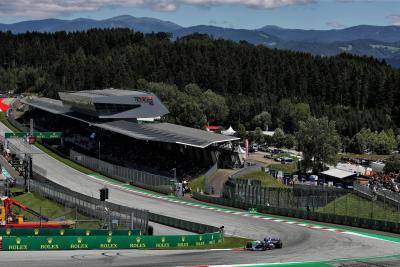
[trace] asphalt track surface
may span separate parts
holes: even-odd
[[[203,209],[166,201],[161,199],[151,198],[109,186],[110,202],[133,207],[147,209],[153,212],[196,222],[217,226],[224,225],[226,234],[256,239],[269,235],[278,236],[283,240],[284,248],[280,250],[275,250],[263,252],[227,251],[143,251],[139,250],[109,251],[99,251],[15,252],[0,252],[0,266],[70,266],[75,263],[84,266],[175,266],[254,263],[277,262],[323,261],[336,259],[391,255],[400,253],[400,247],[398,243],[358,236],[313,229],[271,221],[266,221],[262,219],[218,212],[214,210]],[[56,160],[34,147],[33,150],[39,153],[33,155],[33,162],[47,171],[47,177],[53,181],[78,192],[97,197],[99,190],[104,184],[71,168]],[[0,132],[9,131],[4,125],[0,123]],[[20,145],[17,141],[13,140],[13,144]]]

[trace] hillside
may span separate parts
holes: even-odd
[[[400,128],[400,107],[396,104],[400,98],[400,71],[394,69],[378,60],[344,54],[333,57],[319,57],[304,53],[272,49],[247,43],[212,39],[203,34],[196,34],[171,41],[168,34],[144,34],[125,29],[112,29],[83,32],[47,34],[33,33],[14,35],[7,33],[0,33],[0,61],[4,62],[0,69],[0,89],[37,93],[51,97],[57,97],[57,91],[65,91],[113,87],[118,88],[146,88],[143,80],[172,84],[171,90],[167,85],[153,85],[147,88],[162,94],[175,94],[179,90],[184,91],[186,85],[195,83],[204,91],[208,89],[223,96],[228,106],[227,116],[219,120],[221,124],[235,126],[251,122],[254,116],[265,110],[271,113],[272,121],[272,128],[279,127],[288,132],[294,132],[298,124],[294,104],[304,103],[315,116],[326,116],[335,121],[339,132],[346,136],[352,136],[366,126],[374,130]],[[173,100],[182,102],[180,109],[172,110],[172,113],[196,114],[199,109],[197,105],[191,106],[186,95],[177,95]],[[185,118],[187,124],[200,125],[204,118],[201,114],[197,119]],[[396,51],[396,49],[377,43],[378,49]]]
[[[323,43],[344,42],[358,40],[374,40],[382,42],[398,42],[400,39],[400,26],[384,26],[362,25],[342,29],[320,30],[287,29],[269,25],[256,30],[258,30],[277,37],[284,41],[304,42],[309,43],[311,42],[316,43]]]
[[[168,21],[164,21],[153,18],[146,18],[148,17],[139,18],[127,15],[123,15],[103,20],[97,20],[82,18],[67,20],[51,19],[27,21],[11,24],[0,24],[0,31],[10,31],[14,33],[22,33],[35,31],[42,32],[73,31],[83,31],[95,28],[125,28],[134,29],[135,31],[148,32],[171,32],[182,28],[178,25]]]
[[[204,25],[200,25],[188,27],[183,27],[172,22],[146,17],[140,18],[127,15],[123,15],[103,20],[96,20],[83,18],[71,20],[50,19],[27,21],[10,24],[0,24],[0,31],[10,31],[14,33],[23,33],[28,31],[49,32],[65,31],[69,32],[78,31],[84,31],[95,28],[103,29],[116,28],[126,28],[146,33],[157,32],[170,32],[173,39],[184,37],[196,33],[206,34],[216,39],[221,38],[238,42],[242,40],[254,44],[267,46],[271,48],[286,49],[310,53],[314,55],[327,56],[337,55],[344,52],[357,55],[371,56],[382,59],[396,67],[400,67],[400,53],[398,49],[400,40],[400,26],[383,26],[361,25],[344,29],[324,30],[287,29],[270,25],[257,29],[235,29]]]

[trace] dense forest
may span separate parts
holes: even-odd
[[[265,111],[271,114],[270,128],[283,128],[284,132],[293,133],[297,130],[299,117],[304,110],[318,117],[326,116],[335,121],[338,132],[343,136],[351,138],[364,127],[376,131],[394,129],[397,135],[400,127],[400,71],[392,68],[385,63],[372,58],[360,57],[344,54],[334,57],[318,57],[304,53],[272,49],[243,42],[238,43],[222,40],[215,40],[205,35],[197,34],[172,41],[168,33],[144,34],[126,29],[94,30],[85,32],[31,33],[15,35],[8,32],[0,34],[0,91],[13,90],[18,93],[29,92],[57,98],[57,91],[96,89],[109,87],[120,88],[154,89],[161,95],[166,87],[183,101],[199,101],[191,106],[177,107],[169,105],[172,113],[178,116],[189,111],[203,113],[197,116],[174,119],[180,123],[200,127],[203,121],[237,127],[240,123],[250,129],[255,116]],[[214,107],[225,105],[220,111],[223,116],[207,113],[204,104],[215,99]]]

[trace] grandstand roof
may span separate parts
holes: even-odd
[[[70,108],[63,105],[62,101],[43,97],[30,97],[32,96],[21,99],[21,102],[30,106],[55,114],[64,114],[71,111]]]
[[[21,100],[21,102],[33,107],[52,113],[68,117],[91,124],[93,126],[97,127],[137,139],[181,144],[196,147],[204,148],[212,144],[231,141],[239,140],[239,138],[217,134],[210,132],[174,124],[166,123],[139,124],[135,122],[124,120],[116,120],[109,122],[102,123],[90,121],[87,118],[81,117],[75,112],[68,107],[63,105],[62,101],[46,98],[28,97]]]
[[[149,93],[141,91],[126,90],[110,88],[109,89],[95,90],[89,90],[81,91],[71,92],[67,93],[70,94],[78,96],[88,97],[92,98],[99,97],[121,96],[138,96]]]
[[[197,147],[204,148],[212,144],[230,141],[239,140],[239,138],[226,136],[209,132],[203,130],[191,128],[174,124],[168,123],[138,124],[138,123],[122,120],[99,124],[95,124],[95,126],[138,139],[181,144]]]
[[[353,176],[356,176],[356,173],[342,170],[334,168],[335,169],[332,169],[325,171],[320,174],[322,174],[336,178],[341,179]]]

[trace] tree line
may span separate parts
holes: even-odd
[[[153,91],[165,101],[171,112],[168,120],[188,126],[203,127],[206,123],[229,125],[237,128],[254,129],[259,126],[264,131],[267,125],[270,129],[280,128],[286,133],[293,135],[300,130],[300,121],[305,121],[309,116],[324,117],[336,122],[335,127],[349,149],[365,146],[353,138],[364,128],[374,132],[387,132],[392,129],[395,136],[399,135],[400,121],[400,72],[377,59],[343,54],[333,57],[321,57],[299,52],[272,49],[243,42],[235,42],[211,38],[206,35],[196,34],[174,40],[166,33],[145,34],[125,29],[95,29],[84,32],[28,33],[15,35],[8,32],[0,32],[0,90],[7,91],[37,93],[44,96],[56,98],[59,91],[72,91],[105,88],[134,88]],[[263,120],[262,112],[270,114],[270,119],[266,125]]]

